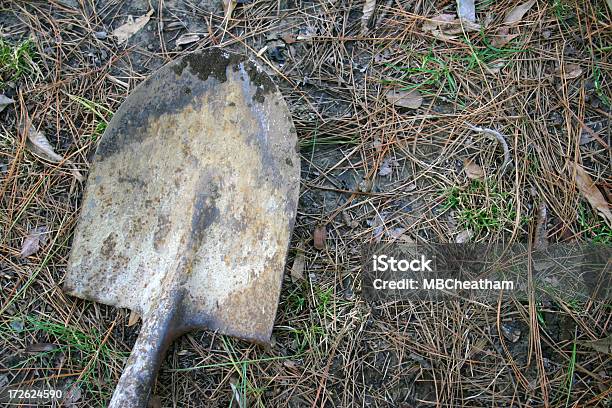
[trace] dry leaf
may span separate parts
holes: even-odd
[[[469,242],[473,236],[473,231],[468,229],[468,230],[461,231],[456,237],[454,242],[460,244],[464,243]]]
[[[179,37],[176,41],[176,46],[188,45],[189,44],[196,42],[200,40],[200,36],[196,34],[191,34],[187,33],[189,34],[184,34]]]
[[[290,273],[291,279],[293,283],[298,283],[304,280],[304,276],[303,272],[305,268],[305,259],[304,246],[301,241],[296,248],[296,253],[292,267]]]
[[[227,25],[227,23],[231,18],[234,10],[237,4],[237,0],[222,0],[222,4],[224,9],[224,19]]]
[[[610,225],[612,225],[612,214],[606,200],[589,175],[580,165],[576,164],[573,165],[576,175],[576,182],[578,189],[591,205],[606,221]]]
[[[361,32],[366,33],[368,28],[368,24],[374,13],[376,5],[376,0],[365,0],[365,2],[362,10],[361,25]]]
[[[390,158],[386,158],[382,163],[380,167],[378,175],[382,176],[386,176],[391,174],[392,173],[391,160]]]
[[[454,22],[456,19],[455,15],[451,14],[440,14],[433,17],[427,21],[422,25],[422,31],[429,32],[437,29],[441,25],[448,23]]]
[[[23,242],[20,253],[20,258],[25,258],[34,254],[39,251],[40,247],[46,242],[47,238],[47,231],[48,231],[46,226],[43,226],[32,229],[29,233]]]
[[[132,310],[131,309],[130,314],[128,320],[127,327],[129,327],[133,326],[138,323],[138,322],[140,319],[140,315],[136,312]]]
[[[52,147],[43,133],[37,130],[31,125],[28,134],[28,140],[30,143],[29,147],[32,152],[33,153],[51,162],[58,163],[62,161],[63,157],[57,154]]]
[[[563,69],[561,68],[560,68],[556,71],[556,75],[562,77],[566,79],[573,79],[577,78],[582,75],[583,71],[579,64],[568,63],[564,65]]]
[[[612,334],[611,336],[593,341],[585,342],[586,346],[587,345],[596,351],[603,353],[610,354],[612,354]]]
[[[476,12],[475,7],[474,0],[457,0],[457,14],[459,18],[471,22],[475,22],[476,16]]]
[[[324,249],[326,245],[325,244],[327,234],[326,227],[323,225],[317,225],[314,230],[313,236],[314,246],[315,248],[320,250]]]
[[[524,16],[531,8],[535,4],[536,0],[531,0],[517,6],[508,12],[504,18],[503,23],[510,25],[520,22]]]
[[[127,42],[128,39],[141,29],[149,22],[150,18],[154,11],[151,9],[148,13],[134,20],[132,16],[128,16],[128,21],[124,24],[117,28],[113,31],[113,35],[117,38],[117,43],[120,44]]]
[[[491,43],[492,47],[500,48],[504,46],[508,43],[515,38],[519,36],[519,34],[509,34],[509,28],[506,26],[504,26],[499,28],[494,36],[492,36]]]
[[[426,32],[430,32],[437,38],[446,40],[449,39],[455,39],[455,35],[461,34],[464,32],[479,31],[481,28],[480,24],[475,23],[468,20],[459,20],[455,15],[449,14],[440,14],[433,17],[422,25],[422,31]]]
[[[58,348],[58,346],[54,344],[48,343],[36,343],[34,344],[29,345],[25,348],[26,353],[34,353],[49,352],[54,350]]]
[[[77,402],[81,399],[82,394],[82,390],[81,389],[78,385],[74,384],[74,386],[73,384],[65,395],[62,405],[66,407],[73,407],[77,406]]]
[[[485,175],[483,169],[478,165],[469,160],[465,159],[467,160],[464,160],[464,170],[468,178],[474,180],[481,180],[483,179]]]
[[[54,163],[59,163],[63,161],[63,157],[56,153],[44,134],[36,129],[34,126],[30,126],[28,134],[28,141],[27,146],[32,153],[44,159]],[[71,172],[78,181],[82,182],[86,179],[82,175],[70,161],[66,159],[66,161],[72,168]]]
[[[423,98],[417,90],[390,90],[386,95],[386,99],[394,105],[407,108],[414,109],[419,108],[423,102]]]
[[[14,100],[10,98],[5,96],[4,94],[0,94],[0,112],[1,112],[9,105],[15,103],[15,101]]]

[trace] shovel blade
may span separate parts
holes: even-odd
[[[296,151],[297,139],[289,111],[275,84],[256,64],[245,57],[210,48],[190,54],[160,69],[132,92],[112,119],[99,145],[90,174],[68,264],[64,288],[69,294],[110,305],[132,309],[144,316],[155,313],[158,298],[171,291],[178,296],[178,311],[173,326],[178,334],[194,328],[207,328],[252,341],[267,342],[270,336],[277,307],[286,255],[296,212],[299,189],[299,158]]]

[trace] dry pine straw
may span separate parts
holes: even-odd
[[[272,345],[267,349],[203,331],[184,336],[171,347],[154,391],[164,406],[227,406],[238,399],[250,406],[413,406],[434,404],[462,406],[595,406],[610,403],[610,356],[587,347],[584,342],[604,337],[610,330],[610,306],[553,298],[541,303],[516,301],[484,306],[465,302],[368,304],[359,296],[359,248],[379,236],[448,243],[469,227],[476,242],[526,241],[538,223],[550,242],[610,239],[610,231],[576,189],[571,165],[578,162],[605,193],[610,188],[610,11],[603,2],[556,1],[536,3],[511,32],[519,36],[497,51],[485,45],[515,2],[478,2],[478,20],[491,22],[485,32],[470,32],[444,42],[421,30],[422,24],[441,12],[454,13],[454,2],[380,2],[366,35],[361,35],[361,2],[256,2],[239,5],[225,25],[219,5],[157,2],[150,22],[124,46],[92,35],[124,24],[127,14],[144,15],[150,6],[144,2],[129,5],[101,2],[80,7],[66,2],[2,3],[3,38],[14,45],[32,36],[36,68],[5,88],[17,102],[0,114],[1,213],[0,220],[0,383],[75,386],[81,391],[68,404],[102,407],[110,396],[139,327],[128,325],[128,312],[67,297],[59,290],[84,185],[76,181],[68,166],[50,164],[33,156],[25,146],[24,124],[32,124],[44,132],[57,152],[73,161],[84,175],[104,124],[134,87],[162,64],[197,47],[220,46],[254,55],[266,45],[273,51],[282,38],[284,64],[272,53],[263,51],[258,59],[276,76],[293,113],[300,140],[303,166],[301,201],[288,266],[292,265],[298,247],[304,249],[304,280],[285,280]],[[424,98],[418,109],[403,109],[387,102],[385,92],[395,87],[416,88]],[[32,228],[46,225],[49,237],[37,254],[20,259],[21,242]],[[492,129],[504,136],[512,162],[501,172],[504,154],[500,143],[473,127]],[[485,179],[484,186],[472,185],[463,168],[466,159],[480,167]],[[174,40],[188,31],[201,33],[201,41],[176,50]],[[325,226],[325,249],[313,248],[312,235],[316,226]],[[481,207],[491,211],[474,220],[467,216]],[[577,64],[582,72],[574,79],[564,70]],[[461,205],[445,209],[449,196],[461,198]],[[386,176],[377,175],[384,166],[392,171]]]

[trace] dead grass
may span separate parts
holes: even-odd
[[[454,11],[454,2],[379,2],[369,33],[361,35],[361,2],[256,2],[239,5],[225,29],[219,5],[193,2],[155,2],[153,20],[123,48],[109,38],[96,39],[94,32],[110,32],[130,15],[143,15],[150,5],[146,2],[73,5],[69,2],[7,2],[0,4],[1,47],[32,47],[15,67],[2,66],[2,89],[17,102],[0,114],[0,384],[77,386],[83,394],[66,405],[103,406],[110,397],[139,327],[126,327],[128,312],[64,296],[60,288],[83,188],[67,166],[48,163],[27,151],[23,129],[29,123],[43,131],[58,153],[76,163],[83,175],[106,123],[132,89],[158,66],[196,48],[215,45],[253,54],[279,46],[286,62],[279,66],[275,54],[264,51],[258,59],[275,74],[292,111],[302,150],[302,191],[289,266],[299,243],[305,243],[306,279],[300,282],[285,281],[272,346],[264,348],[207,332],[190,333],[174,343],[162,368],[155,390],[164,406],[337,406],[607,406],[611,400],[611,357],[584,346],[586,341],[605,337],[610,331],[610,306],[596,302],[577,303],[563,298],[506,302],[485,306],[459,301],[370,304],[362,299],[359,286],[361,246],[377,239],[400,236],[419,242],[451,242],[468,227],[477,242],[509,243],[529,240],[538,222],[545,225],[545,238],[551,242],[593,240],[609,243],[612,232],[577,191],[570,165],[579,162],[609,197],[611,91],[610,12],[604,1],[586,2],[567,0],[539,1],[513,30],[520,35],[502,48],[490,47],[490,38],[516,1],[478,2],[478,19],[491,21],[487,29],[444,41],[422,31],[420,25],[438,13]],[[383,95],[393,87],[418,90],[424,97],[423,106],[413,111],[391,105]],[[47,226],[49,238],[40,251],[24,260],[19,255],[23,238],[37,226]],[[197,43],[178,51],[173,43],[180,34],[190,31],[208,34]],[[462,168],[465,159],[480,165],[486,179],[475,187]],[[322,223],[328,231],[327,249],[320,251],[312,247],[312,230]],[[505,168],[502,144],[473,127],[493,129],[505,137],[511,161]],[[583,72],[575,79],[563,74],[570,64],[577,64]],[[54,345],[46,352],[27,351],[41,343]],[[393,170],[389,176],[378,175],[386,160]],[[520,334],[518,341],[509,340],[508,329]]]

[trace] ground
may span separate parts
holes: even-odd
[[[64,406],[106,406],[140,328],[127,311],[69,297],[60,291],[90,160],[109,120],[130,91],[158,67],[194,49],[217,46],[250,55],[273,75],[289,106],[298,133],[302,165],[301,196],[271,345],[263,347],[206,331],[191,332],[172,343],[154,388],[153,406],[379,407],[448,406],[609,406],[612,400],[611,354],[589,343],[610,336],[610,302],[549,296],[480,304],[461,300],[369,302],[360,291],[362,246],[386,239],[414,242],[537,243],[597,242],[609,246],[612,233],[605,214],[610,199],[611,11],[605,1],[551,0],[534,2],[515,22],[503,22],[523,1],[476,1],[477,29],[437,24],[441,14],[457,16],[454,1],[379,1],[366,25],[362,20],[363,1],[240,1],[228,19],[220,1],[58,1],[0,2],[0,92],[15,101],[0,112],[0,384],[70,389]],[[145,15],[153,9],[148,24],[121,45],[110,33],[129,19]],[[35,153],[27,134],[40,131],[61,160]],[[24,244],[33,231],[44,232],[40,245],[24,256]],[[197,34],[198,40],[182,46],[175,41],[186,33]],[[596,192],[583,186],[582,173],[595,183]],[[304,270],[290,272],[303,253]],[[393,91],[410,101],[394,101]]]

